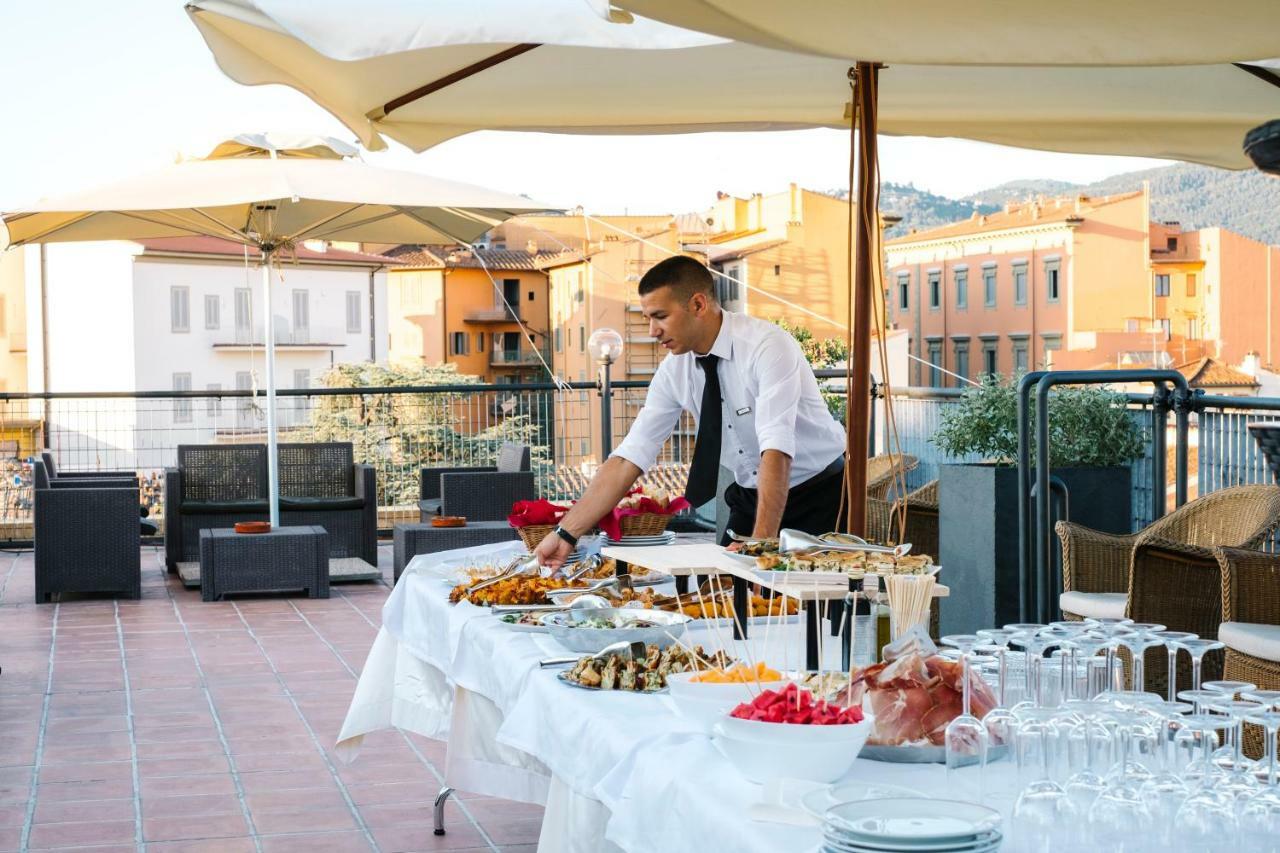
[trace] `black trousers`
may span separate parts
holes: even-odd
[[[791,489],[788,494],[780,527],[794,529],[818,535],[836,530],[840,507],[843,477],[843,466],[833,466]],[[741,535],[750,535],[754,527],[758,501],[758,490],[741,487],[736,482],[728,485],[724,496],[729,509],[728,528]],[[727,533],[720,544],[727,545],[729,541]]]

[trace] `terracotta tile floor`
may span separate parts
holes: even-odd
[[[440,785],[444,744],[391,730],[370,737],[355,764],[341,765],[331,749],[376,630],[391,578],[390,544],[379,547],[385,582],[336,585],[329,601],[290,597],[244,597],[208,604],[164,572],[158,549],[143,549],[143,601],[97,599],[34,605],[32,553],[0,553],[0,850],[215,851],[534,851],[542,812],[539,807],[461,794],[447,807],[447,836],[432,835],[432,803]]]

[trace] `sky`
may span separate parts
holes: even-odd
[[[19,210],[25,202],[102,183],[167,164],[178,155],[204,155],[218,141],[244,132],[291,131],[353,138],[335,119],[294,90],[279,86],[245,87],[221,74],[179,0],[49,0],[37,3],[0,0],[0,73],[6,84],[0,103],[0,210]],[[738,195],[777,192],[792,182],[823,191],[847,186],[848,135],[838,130],[719,134],[638,137],[604,137],[484,132],[457,138],[419,155],[394,144],[392,151],[365,155],[367,162],[418,171],[526,195],[559,207],[583,206],[589,213],[676,213],[707,208],[718,190]],[[1043,177],[1085,184],[1116,173],[1162,165],[1165,161],[1034,152],[966,141],[886,137],[881,140],[881,178],[955,198],[1011,180]]]

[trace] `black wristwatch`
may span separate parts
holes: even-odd
[[[577,537],[570,533],[558,524],[553,530],[552,533],[558,536],[573,548],[577,547],[579,541]]]

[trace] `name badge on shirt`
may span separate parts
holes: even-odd
[[[736,415],[741,416],[747,415],[752,411],[751,407],[743,407],[736,410]]]

